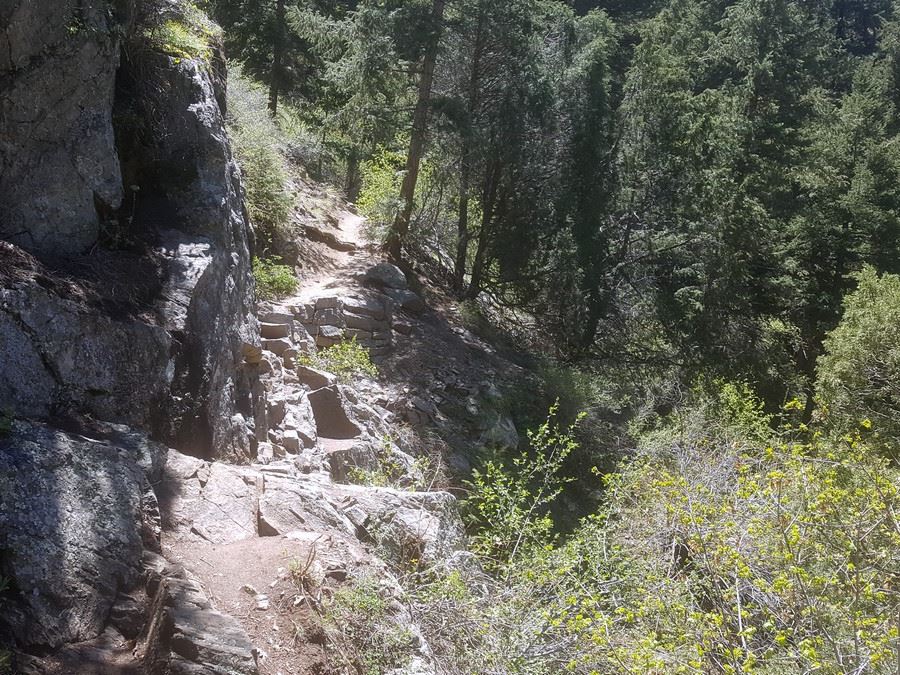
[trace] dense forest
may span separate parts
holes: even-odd
[[[542,359],[544,389],[561,400],[546,424],[533,427],[529,453],[486,461],[474,474],[468,506],[474,548],[504,588],[501,601],[480,599],[449,578],[418,580],[430,595],[421,610],[460,673],[526,673],[892,673],[900,671],[900,473],[900,350],[900,115],[900,7],[890,0],[402,0],[215,1],[211,10],[223,27],[235,78],[263,83],[270,112],[312,174],[341,185],[396,263],[426,272],[469,310]],[[278,254],[278,168],[247,175],[271,254]]]
[[[897,272],[897,128],[898,26],[891,2],[653,2],[619,3],[508,2],[249,3],[216,2],[231,58],[267,86],[273,112],[282,100],[310,131],[314,168],[334,174],[375,224],[396,259],[408,254],[441,270],[460,298],[486,298],[499,309],[527,314],[557,353],[566,362],[653,372],[686,381],[701,374],[749,380],[771,408],[799,394],[811,415],[816,363],[826,334],[838,324],[842,300],[865,264],[886,272]]]

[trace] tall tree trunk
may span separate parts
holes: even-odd
[[[471,234],[469,230],[469,186],[471,171],[471,138],[478,101],[478,87],[480,80],[481,59],[484,46],[483,34],[484,22],[484,13],[479,5],[479,14],[469,78],[467,107],[470,128],[466,132],[463,142],[459,182],[459,199],[457,233],[457,247],[454,270],[454,290],[460,297],[464,293],[465,275]]]
[[[348,201],[355,202],[358,198],[360,190],[360,152],[354,147],[350,152],[347,160],[347,164],[345,180],[345,193]]]
[[[465,294],[466,299],[474,299],[480,294],[489,240],[491,224],[494,218],[495,208],[499,190],[499,184],[502,172],[501,161],[495,158],[492,162],[487,175],[485,188],[483,192],[483,208],[482,219],[477,241],[476,253],[474,258],[469,286]]]
[[[277,113],[282,77],[285,43],[286,21],[285,0],[276,0],[275,25],[275,32],[273,46],[273,60],[270,78],[268,108],[273,116]]]
[[[476,253],[473,263],[471,276],[469,285],[465,295],[465,299],[476,299],[481,292],[481,288],[487,249],[487,227],[484,223],[478,235]]]
[[[457,247],[454,268],[454,290],[459,296],[464,292],[465,275],[470,237],[469,226],[469,196],[467,159],[463,159],[463,166],[460,173],[460,193],[459,197]]]
[[[402,258],[402,246],[409,229],[413,209],[415,192],[422,156],[424,152],[431,95],[446,0],[433,0],[432,20],[435,31],[431,42],[427,47],[423,57],[422,68],[418,89],[417,101],[413,117],[413,125],[406,165],[406,170],[400,192],[401,208],[396,217],[387,242],[387,250],[391,258],[398,261]]]

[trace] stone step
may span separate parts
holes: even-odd
[[[291,336],[291,327],[290,323],[287,322],[283,323],[260,323],[260,333],[262,338],[267,339],[272,339],[287,338]]]
[[[263,349],[271,352],[279,356],[283,355],[287,350],[294,349],[294,346],[290,340],[285,338],[278,339],[271,339],[263,340]]]
[[[348,439],[355,438],[361,435],[362,431],[358,425],[349,418],[343,406],[340,393],[336,386],[329,386],[310,393],[309,397],[316,423],[319,438],[338,439]]]
[[[259,317],[260,323],[273,324],[291,324],[294,319],[293,313],[287,308],[285,308],[263,313]]]
[[[374,297],[368,296],[364,297],[355,297],[345,299],[343,303],[345,310],[354,314],[361,315],[367,315],[377,320],[385,320],[392,309],[390,300],[384,301]]]
[[[304,365],[297,366],[297,375],[300,382],[306,385],[312,390],[317,390],[325,387],[334,385],[336,382],[336,378],[333,374]]]

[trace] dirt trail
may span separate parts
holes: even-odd
[[[320,305],[333,324],[375,327],[361,333],[374,339],[388,331],[390,349],[401,335],[392,330],[392,299],[362,285],[363,273],[383,259],[365,235],[364,219],[331,194],[326,200],[310,203],[300,228],[306,236],[300,243],[300,286],[296,295],[259,308],[264,332],[289,337],[263,341],[270,429],[259,445],[259,460],[248,467],[194,464],[183,458],[170,459],[176,474],[169,489],[173,496],[162,538],[164,555],[198,580],[215,608],[234,617],[253,641],[261,675],[336,674],[346,672],[347,664],[326,648],[321,615],[332,593],[349,579],[374,575],[399,589],[384,562],[371,549],[366,527],[383,517],[393,531],[392,540],[405,538],[403,527],[412,528],[413,536],[436,537],[443,524],[431,511],[442,506],[427,496],[404,490],[345,485],[350,466],[371,467],[387,432],[390,413],[377,405],[388,397],[380,386],[372,382],[338,388],[327,373],[325,382],[297,381],[295,352],[321,348],[326,337],[306,335],[304,325],[315,333],[319,323],[312,315]],[[356,303],[345,316],[341,297]],[[336,418],[344,432],[332,438]]]
[[[312,225],[308,223],[304,228],[309,238],[305,243],[301,257],[306,263],[300,274],[300,291],[296,297],[284,300],[284,304],[303,303],[329,292],[340,290],[352,290],[358,286],[357,277],[379,260],[375,245],[365,235],[365,218],[344,207],[330,218]]]
[[[483,444],[515,446],[519,436],[501,402],[504,382],[519,380],[522,370],[499,356],[491,346],[465,328],[439,293],[425,287],[426,298],[411,290],[399,269],[383,266],[384,256],[366,237],[365,220],[323,187],[305,183],[296,224],[301,233],[298,293],[275,304],[261,304],[262,353],[255,364],[266,392],[266,429],[256,429],[257,460],[248,466],[232,466],[170,455],[170,498],[163,506],[163,553],[199,581],[215,608],[234,617],[254,643],[260,675],[342,675],[353,670],[325,637],[323,613],[337,589],[360,578],[375,578],[397,608],[396,624],[411,625],[395,570],[403,569],[408,554],[423,563],[442,561],[464,546],[464,535],[453,497],[445,491],[451,471],[468,472],[471,450]],[[379,378],[340,383],[333,375],[298,367],[300,356],[352,337],[369,349],[379,367]],[[409,656],[420,661],[432,659],[424,640]],[[375,264],[387,277],[372,278]]]

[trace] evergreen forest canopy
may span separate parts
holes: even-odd
[[[749,379],[772,405],[799,394],[811,403],[815,365],[826,333],[840,320],[842,297],[855,286],[853,274],[867,264],[891,273],[900,267],[898,217],[898,77],[900,73],[900,19],[891,0],[577,2],[575,8],[557,0],[386,0],[378,2],[217,0],[214,11],[225,29],[229,56],[269,87],[271,109],[286,99],[310,129],[320,129],[326,151],[351,196],[382,229],[396,256],[401,248],[444,269],[460,297],[488,297],[502,307],[528,310],[564,360],[596,364],[612,359],[635,368],[666,366],[689,378],[705,372]]]
[[[458,632],[428,636],[464,672],[577,673],[894,673],[900,671],[900,346],[900,9],[893,0],[347,0],[214,0],[231,60],[267,88],[269,110],[282,128],[290,127],[310,171],[342,184],[394,258],[426,269],[458,297],[554,355],[560,407],[531,436],[530,453],[488,461],[474,473],[469,509],[475,550],[504,588],[502,600],[478,598],[452,575],[423,575],[422,623],[452,613]],[[575,457],[595,461],[612,439],[634,450],[605,480],[602,503],[562,539],[553,521]],[[264,241],[278,241],[279,218],[262,218]],[[579,428],[568,429],[580,407],[591,413]]]

